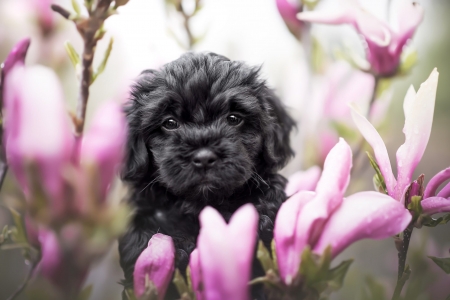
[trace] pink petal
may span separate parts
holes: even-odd
[[[389,195],[393,196],[395,188],[396,182],[395,178],[392,172],[392,169],[387,150],[385,145],[381,137],[377,131],[373,126],[358,110],[355,105],[351,105],[352,112],[352,116],[353,120],[361,133],[374,150],[375,156],[381,172],[384,178],[387,188]]]
[[[350,178],[350,171],[352,164],[352,152],[348,144],[341,138],[339,143],[330,151],[325,162],[321,178],[318,183],[314,199],[305,204],[298,216],[295,232],[295,248],[300,254],[306,245],[314,246],[319,238],[322,230],[327,220],[336,208],[340,206]]]
[[[327,157],[324,164],[324,169],[321,177],[317,184],[316,191],[319,197],[324,196],[331,197],[335,203],[331,202],[328,200],[326,201],[331,210],[338,206],[350,180],[350,172],[352,165],[352,151],[349,145],[345,141],[344,139],[340,138],[339,142],[332,148]]]
[[[45,189],[52,201],[52,208],[56,214],[61,214],[65,206],[63,196],[64,184],[61,172],[64,166],[71,161],[73,146],[73,136],[69,126],[69,121],[65,110],[63,96],[60,83],[55,73],[50,69],[40,66],[34,66],[29,68],[17,67],[13,69],[6,79],[5,84],[5,117],[8,121],[5,128],[6,150],[7,158],[11,169],[21,185],[26,194],[30,190],[26,178],[27,164],[31,162],[36,164]]]
[[[300,21],[327,24],[335,24],[333,25],[348,24],[354,26],[357,31],[364,36],[365,39],[384,47],[388,45],[391,39],[391,34],[386,24],[362,8],[358,5],[342,5],[341,8],[334,11],[321,11],[317,10],[299,13],[297,17]]]
[[[302,26],[302,22],[301,21],[297,19],[296,15],[300,12],[302,8],[298,1],[294,0],[295,1],[285,0],[276,0],[276,3],[278,11],[286,24],[292,33],[297,34],[299,34],[301,30]]]
[[[405,123],[403,131],[405,135],[405,143],[397,150],[397,163],[398,175],[394,198],[398,200],[402,198],[405,188],[410,184],[412,175],[417,165],[421,160],[430,136],[433,119],[435,100],[439,74],[435,68],[429,77],[421,86],[413,102],[404,106],[408,109],[405,113]]]
[[[61,247],[55,233],[51,231],[47,230],[40,230],[38,236],[41,247],[41,259],[37,268],[38,272],[48,279],[54,283],[59,282],[58,278],[61,274],[60,273],[63,262],[63,254],[61,251]]]
[[[315,192],[304,191],[300,191],[282,204],[279,210],[275,221],[274,234],[275,247],[279,272],[282,279],[288,286],[297,273],[300,265],[300,256],[303,249],[295,249],[295,230],[299,214],[305,204],[312,200],[315,195]]]
[[[314,166],[309,168],[309,169],[305,171],[301,171],[297,172],[290,176],[287,184],[285,190],[287,197],[289,197],[300,191],[314,191],[321,174],[321,170],[318,166]]]
[[[191,280],[193,290],[195,294],[196,300],[204,300],[205,298],[203,294],[203,288],[202,275],[199,254],[198,249],[195,249],[191,254],[189,264]]]
[[[441,189],[437,195],[438,197],[442,197],[446,198],[450,197],[450,183],[447,183],[444,188]]]
[[[24,65],[25,60],[27,52],[31,42],[29,38],[25,38],[27,39],[23,39],[16,44],[8,55],[3,64],[2,65],[2,80],[3,82],[5,76],[11,71],[14,66],[19,65]]]
[[[437,213],[450,212],[450,199],[448,199],[440,197],[431,197],[425,199],[421,201],[422,208],[424,213],[428,215],[432,215]]]
[[[423,195],[424,199],[435,196],[436,192],[440,185],[449,179],[450,179],[450,167],[439,172],[433,177],[430,180],[426,187]]]
[[[80,158],[81,164],[87,167],[94,166],[99,173],[100,177],[100,186],[101,196],[103,200],[106,198],[107,190],[116,172],[122,161],[124,147],[126,136],[126,122],[125,117],[119,104],[111,101],[103,105],[98,111],[94,118],[92,125],[84,136],[82,142]]]
[[[383,239],[394,235],[404,230],[410,222],[412,217],[408,210],[400,203],[389,196],[376,192],[361,192],[344,199],[340,207],[335,211],[326,224],[318,242],[314,248],[314,252],[321,254],[329,244],[331,245],[333,257],[337,255],[354,242],[365,238],[376,239]]]
[[[146,276],[155,285],[158,292],[158,299],[160,300],[164,299],[167,288],[172,278],[175,266],[175,248],[171,237],[159,233],[154,235],[153,235],[148,244],[148,246],[137,259],[133,275],[134,277],[134,291],[136,296],[140,297],[145,291]]]
[[[424,11],[420,4],[416,2],[409,0],[400,0],[398,10],[398,30],[396,33],[396,50],[399,56],[401,54],[403,47],[409,39],[411,39],[416,29],[423,19]]]
[[[200,261],[204,286],[204,295],[206,299],[218,300],[219,299],[249,299],[249,289],[248,282],[250,278],[250,274],[256,240],[258,220],[258,215],[255,209],[250,203],[237,210],[230,220],[230,224],[226,225],[221,215],[213,208],[207,207],[201,212],[200,217],[201,229],[198,239],[197,246],[201,260]]]

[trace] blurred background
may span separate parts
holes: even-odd
[[[337,49],[351,48],[358,53],[364,53],[363,43],[353,29],[348,26],[312,25],[310,29],[317,45],[314,56],[305,51],[306,47],[290,33],[278,11],[275,0],[201,0],[202,8],[190,21],[189,28],[196,42],[190,45],[183,18],[171,5],[162,0],[130,0],[128,4],[119,9],[119,13],[106,21],[106,36],[99,43],[94,65],[98,65],[107,46],[110,37],[114,37],[114,47],[105,70],[92,87],[88,111],[88,121],[101,103],[110,99],[124,100],[132,80],[144,69],[155,69],[177,58],[186,51],[211,51],[261,67],[263,76],[276,91],[298,122],[298,130],[292,135],[292,144],[296,152],[296,158],[282,171],[286,176],[315,164],[321,164],[327,152],[327,142],[332,144],[343,131],[341,127],[322,122],[327,109],[340,109],[328,101],[347,87],[344,100],[359,102],[370,96],[370,92],[361,81],[352,79],[350,66],[344,61],[338,62]],[[412,46],[418,51],[418,62],[407,75],[394,78],[390,90],[380,101],[383,105],[377,123],[393,162],[397,148],[405,141],[402,132],[404,117],[402,108],[403,98],[409,85],[413,84],[417,88],[427,78],[433,68],[437,67],[440,75],[432,134],[424,157],[416,170],[415,178],[424,172],[426,182],[437,172],[450,165],[450,84],[450,38],[450,0],[420,0],[426,14],[413,39]],[[64,88],[68,110],[75,110],[77,94],[76,74],[64,49],[64,42],[69,40],[80,53],[82,42],[73,24],[53,13],[44,11],[36,3],[40,0],[0,0],[0,62],[4,59],[14,44],[24,37],[31,37],[32,41],[27,61],[27,65],[40,64],[52,67],[58,74]],[[372,299],[365,295],[369,288],[391,297],[397,273],[397,252],[392,239],[382,241],[364,241],[356,243],[335,259],[335,263],[350,257],[355,259],[346,279],[344,288],[333,295],[331,299]],[[450,293],[450,278],[425,256],[449,256],[450,240],[450,224],[414,231],[408,258],[413,273],[406,287],[406,299],[445,299]],[[118,262],[117,244],[91,271],[86,284],[95,284],[91,299],[120,299],[121,286],[117,282],[123,277]],[[19,250],[0,251],[0,299],[6,299],[24,279],[26,267]],[[348,192],[373,189],[372,178],[374,173],[365,157],[361,157]],[[387,19],[389,2],[395,11],[396,0],[368,0],[360,2],[371,12],[380,18]],[[0,194],[2,204],[11,196],[22,197],[13,179],[9,175]],[[9,212],[0,205],[0,227],[11,222]],[[339,5],[338,0],[321,0],[316,9]],[[356,132],[350,133],[345,129],[355,148],[360,137]],[[70,0],[54,0],[53,2],[69,8]],[[318,64],[318,73],[310,75],[311,64]],[[27,299],[27,293],[33,293],[33,285],[18,299]],[[347,107],[341,102],[341,109]]]

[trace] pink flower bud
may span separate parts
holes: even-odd
[[[41,181],[44,188],[51,201],[52,210],[57,214],[62,212],[64,207],[64,186],[61,172],[64,166],[70,162],[73,146],[73,139],[64,105],[61,87],[56,74],[50,69],[40,66],[25,68],[21,66],[14,67],[6,78],[4,88],[5,119],[7,120],[5,130],[6,152],[8,163],[25,193],[29,194],[31,185],[28,180],[30,175],[30,165],[36,166],[37,173],[32,174]]]
[[[84,136],[82,141],[80,159],[81,165],[85,167],[90,166],[94,166],[99,173],[100,185],[100,192],[103,200],[105,199],[108,188],[122,160],[124,147],[126,136],[126,120],[119,103],[113,102],[108,102],[98,109],[91,126]]]
[[[276,0],[276,4],[279,12],[289,30],[294,36],[299,37],[302,29],[303,22],[297,19],[296,15],[302,11],[302,6],[298,0]]]
[[[171,281],[175,266],[175,248],[171,237],[159,233],[154,235],[153,235],[148,244],[148,246],[137,259],[133,275],[134,277],[134,292],[137,298],[143,295],[146,289],[146,277],[154,284],[157,290],[159,300],[163,299],[170,281]]]
[[[200,217],[201,228],[197,243],[198,255],[199,263],[193,265],[197,265],[196,275],[201,274],[201,280],[204,291],[195,290],[196,294],[201,293],[205,299],[214,299],[218,300],[233,299],[240,300],[249,299],[249,289],[248,282],[250,279],[251,268],[256,240],[258,220],[258,213],[252,204],[246,204],[237,210],[231,218],[228,225],[218,211],[211,207],[207,207],[201,212]],[[198,289],[200,285],[198,284],[194,288]],[[196,279],[197,284],[200,281]]]
[[[2,66],[2,83],[4,79],[4,78],[9,71],[11,71],[12,68],[17,65],[24,65],[25,58],[30,44],[30,40],[31,39],[27,38],[20,41],[16,44],[8,55],[4,62]]]

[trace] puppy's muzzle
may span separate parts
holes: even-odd
[[[192,156],[192,161],[191,161],[194,166],[199,169],[206,169],[210,168],[214,166],[218,158],[216,154],[211,150],[206,148],[203,148],[199,150]]]

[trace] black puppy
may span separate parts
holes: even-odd
[[[186,269],[190,254],[195,247],[199,228],[198,215],[207,204],[217,209],[227,221],[236,209],[246,203],[254,204],[260,215],[259,236],[268,246],[272,238],[273,222],[279,207],[286,197],[284,191],[286,180],[276,172],[287,163],[293,152],[289,145],[289,135],[294,123],[282,106],[280,101],[259,76],[259,68],[249,67],[242,62],[234,61],[213,53],[203,54],[188,53],[158,70],[147,70],[142,73],[133,88],[130,101],[125,108],[129,125],[129,133],[125,166],[122,177],[131,187],[131,202],[136,210],[129,232],[119,240],[120,262],[125,274],[125,286],[132,286],[134,265],[139,255],[146,247],[151,236],[157,232],[172,236],[177,250],[177,267]]]

